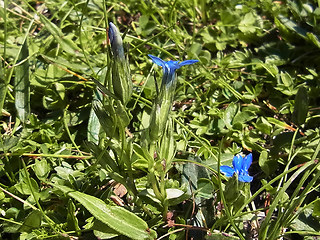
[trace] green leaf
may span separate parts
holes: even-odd
[[[197,196],[200,197],[207,199],[209,199],[213,197],[214,187],[213,182],[206,178],[200,178],[197,183],[198,187],[197,192]]]
[[[306,37],[307,31],[303,28],[299,26],[293,21],[281,15],[278,18],[281,23],[289,30],[292,32],[293,32],[304,38]]]
[[[76,216],[76,209],[75,205],[72,200],[73,199],[69,199],[68,204],[67,210],[68,210],[67,220],[68,230],[74,230],[79,231],[81,230],[78,224],[78,220]]]
[[[73,170],[71,166],[70,165],[65,163],[63,166],[58,166],[53,169],[57,172],[57,174],[61,179],[69,180],[70,177],[77,177],[83,175],[83,173],[78,170]]]
[[[294,219],[290,227],[297,231],[314,231],[318,233],[320,228],[320,224],[318,220],[314,217],[313,216],[313,212],[312,207],[309,207],[305,209],[299,214],[299,217]]]
[[[97,90],[94,90],[94,96],[92,102],[92,107],[90,111],[89,121],[88,122],[87,135],[88,141],[97,144],[99,143],[99,135],[101,127],[99,120],[94,110],[94,102],[103,100],[102,99],[102,93]],[[102,73],[99,79],[101,83],[104,83],[106,76],[107,72],[107,68],[102,69]]]
[[[59,83],[56,83],[52,85],[52,88],[47,88],[43,97],[43,103],[44,107],[50,110],[61,109],[63,109],[64,108],[66,104],[65,97],[65,89],[64,85]]]
[[[47,159],[42,159],[40,160],[36,159],[34,164],[33,169],[35,173],[39,179],[43,179],[47,178],[49,173],[51,170],[51,169],[46,160]]]
[[[307,35],[308,39],[316,46],[319,48],[320,48],[320,41],[318,36],[317,36],[313,33],[308,32]]]
[[[108,137],[114,137],[116,136],[113,136],[115,131],[115,125],[113,119],[107,111],[105,110],[100,102],[94,102],[93,104],[93,108],[96,115],[99,121],[102,128]]]
[[[231,206],[237,199],[240,195],[240,192],[238,178],[235,173],[226,183],[225,186],[225,193],[224,191],[225,197],[226,203],[227,203]]]
[[[98,118],[93,108],[91,108],[88,122],[87,137],[88,141],[92,142],[96,144],[100,143],[99,142],[99,138],[100,128],[101,126]]]
[[[272,126],[264,117],[261,117],[257,119],[256,124],[255,124],[257,129],[263,133],[270,135],[271,134]]]
[[[42,215],[40,211],[36,210],[34,211],[33,211],[28,215],[23,223],[23,225],[17,230],[20,232],[29,232],[33,229],[36,229],[40,227],[41,223]]]
[[[96,218],[103,223],[107,225],[116,231],[132,239],[153,239],[156,237],[156,233],[153,230],[149,229],[147,223],[133,213],[121,207],[115,206],[110,206],[100,199],[90,195],[76,191],[68,187],[49,183],[53,186],[79,202]]]
[[[256,31],[256,27],[254,25],[257,21],[257,19],[252,12],[250,12],[246,14],[239,24],[239,30],[244,33],[254,33]]]
[[[17,112],[19,118],[20,118],[21,122],[25,123],[27,121],[30,114],[30,92],[29,69],[29,62],[27,59],[29,56],[27,40],[26,40],[23,45],[19,56],[18,62],[20,63],[15,69],[15,79],[14,83],[15,87],[15,105]]]
[[[257,117],[256,113],[255,113],[252,111],[241,111],[243,112],[238,112],[235,116],[233,120],[234,125],[236,123],[244,123],[249,121]]]
[[[2,141],[0,141],[0,150],[4,152],[10,151],[9,150],[17,145],[20,139],[19,137],[13,136],[8,136],[2,135]]]
[[[284,33],[284,34],[289,36],[290,34],[295,33],[299,36],[308,41],[309,42],[313,43],[316,47],[320,48],[320,44],[319,37],[313,33],[309,32],[305,29],[301,27],[295,22],[283,16],[279,16],[276,20],[275,22]]]
[[[296,124],[300,126],[300,125],[304,124],[305,121],[308,113],[309,98],[307,89],[305,86],[301,86],[299,89],[295,98],[295,102],[293,114],[293,122]]]
[[[238,105],[233,103],[232,101],[227,108],[224,113],[224,115],[223,119],[228,129],[232,128],[233,120],[235,116],[238,111]]]
[[[94,220],[93,226],[90,229],[94,231],[94,234],[97,238],[102,239],[110,239],[119,236],[119,233],[111,228],[107,225],[98,220]]]
[[[262,63],[257,64],[263,67],[263,68],[269,72],[269,74],[275,78],[278,74],[279,71],[277,66],[273,64],[263,63]]]
[[[278,162],[274,160],[270,160],[268,157],[268,152],[264,150],[264,151],[261,152],[259,159],[259,165],[265,174],[268,176],[276,170],[278,166],[277,163]]]
[[[30,178],[31,185],[31,187],[27,181],[27,179],[24,179],[24,181],[22,181],[16,184],[15,187],[21,194],[27,195],[31,195],[33,191],[33,193],[38,193],[39,191],[39,187],[37,182],[32,178]]]
[[[138,159],[142,159],[143,161],[144,162],[152,164],[154,161],[152,157],[148,151],[144,148],[143,148],[139,145],[134,143],[133,146],[133,150],[135,154],[140,158]]]
[[[122,124],[119,127],[120,129],[128,126],[130,122],[131,117],[129,111],[128,112],[124,106],[121,101],[116,101],[117,108],[115,113],[119,120],[119,122],[117,122]]]
[[[276,126],[282,128],[290,128],[288,129],[292,128],[287,124],[286,123],[279,120],[271,117],[267,117],[268,122],[275,125]]]
[[[313,204],[313,209],[312,216],[318,219],[319,221],[320,219],[320,199],[317,199]]]
[[[190,198],[190,195],[179,189],[175,188],[168,188],[167,190],[166,188],[166,193],[168,201],[169,206],[175,206],[180,203]]]

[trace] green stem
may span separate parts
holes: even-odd
[[[18,222],[8,219],[0,217],[0,221],[1,220],[5,222],[12,223],[20,226],[24,225],[22,223]]]
[[[149,180],[151,181],[151,185],[155,195],[157,199],[161,201],[161,203],[163,198],[161,193],[159,190],[159,188],[157,183],[157,179],[154,173],[154,172],[153,168],[152,170],[149,170]]]
[[[168,199],[166,198],[164,199],[162,205],[163,203],[163,220],[166,221],[167,220],[168,206]]]

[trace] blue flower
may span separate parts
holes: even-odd
[[[152,55],[148,55],[152,60],[156,64],[163,68],[163,75],[160,90],[155,99],[153,105],[150,118],[149,131],[149,137],[148,141],[153,143],[154,142],[159,141],[160,137],[164,135],[167,124],[169,118],[169,114],[171,110],[175,92],[176,82],[176,76],[175,71],[181,67],[185,65],[189,65],[198,62],[198,60],[191,60],[183,61],[179,63],[179,61],[165,61],[158,57]]]
[[[232,168],[229,166],[222,166],[220,167],[220,171],[226,175],[228,177],[232,177],[235,172],[238,176],[238,180],[242,182],[250,182],[254,179],[253,178],[252,176],[249,176],[249,174],[248,170],[252,162],[252,155],[250,152],[250,154],[244,157],[244,158],[240,155],[239,154],[235,156],[234,156],[232,164],[233,164],[233,168]]]
[[[193,64],[199,61],[197,60],[189,60],[183,61],[179,63],[179,61],[175,61],[169,60],[170,61],[165,61],[160,58],[149,54],[148,56],[151,58],[154,63],[162,67],[163,69],[163,82],[164,84],[169,85],[174,81],[175,77],[175,71],[181,67],[187,65]]]

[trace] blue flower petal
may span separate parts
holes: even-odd
[[[242,182],[251,182],[253,179],[253,177],[248,175],[239,175],[238,178],[239,181]]]
[[[232,164],[233,164],[234,169],[237,173],[238,174],[240,173],[242,169],[242,165],[243,159],[241,155],[239,154],[235,156],[234,156]]]
[[[185,60],[187,61],[183,61],[180,63],[179,64],[180,67],[186,65],[194,64],[195,63],[200,62],[197,60]]]
[[[232,168],[228,166],[222,166],[220,167],[220,171],[226,174],[227,177],[231,177],[234,173],[237,173],[238,177],[238,180],[241,182],[251,182],[253,179],[253,177],[249,175],[249,174],[248,170],[252,162],[252,155],[250,152],[250,154],[244,157],[244,158],[239,154],[235,156],[234,156],[232,164],[233,164],[233,168]]]
[[[181,67],[178,62],[179,61],[174,61],[170,60],[166,62],[166,63],[170,70],[170,72],[174,72],[175,70],[180,68]]]
[[[162,81],[168,88],[175,80],[175,71],[181,67],[185,65],[189,65],[198,62],[198,60],[187,60],[180,63],[178,62],[180,61],[172,61],[174,60],[165,61],[158,57],[157,57],[150,54],[148,56],[151,58],[154,63],[162,67],[163,69],[163,81]]]
[[[248,172],[248,170],[252,162],[252,153],[249,154],[243,159],[242,164],[242,170],[246,172],[247,174]]]
[[[223,165],[225,166],[220,166],[220,171],[226,175],[228,177],[232,177],[235,172],[235,170],[229,166]]]
[[[150,54],[147,55],[152,59],[152,60],[154,63],[164,68],[165,68],[167,67],[167,63],[160,58],[152,55]]]

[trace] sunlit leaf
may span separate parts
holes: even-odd
[[[54,184],[51,183],[51,185],[60,190],[69,196],[73,198],[79,202],[96,218],[103,223],[107,225],[118,232],[132,239],[153,239],[156,237],[156,233],[148,227],[147,223],[137,216],[129,211],[122,207],[108,205],[100,199],[90,195],[76,191],[68,187]]]
[[[19,56],[18,62],[21,62],[20,63],[15,69],[15,106],[19,117],[22,122],[25,123],[28,119],[30,112],[30,92],[29,69],[29,59],[28,61],[29,54],[27,40],[26,40],[23,45]]]

